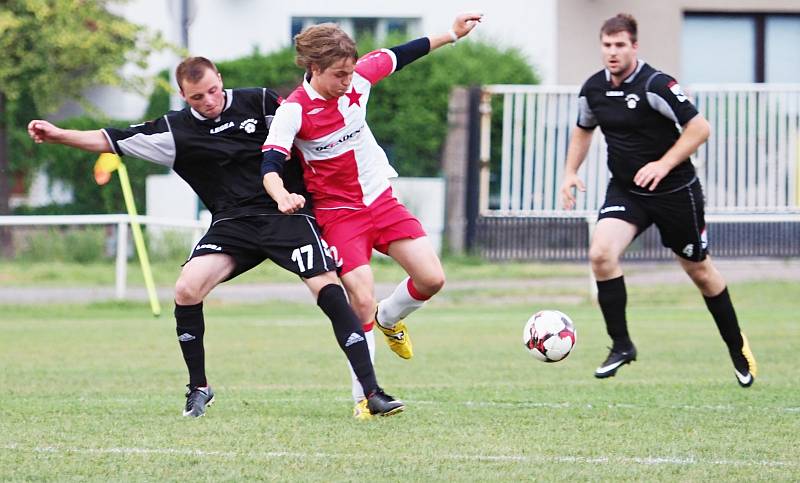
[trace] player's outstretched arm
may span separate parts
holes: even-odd
[[[585,192],[585,186],[581,179],[578,177],[577,172],[584,160],[587,154],[592,141],[593,131],[576,126],[573,130],[568,149],[565,165],[564,176],[560,190],[563,209],[570,209],[574,208],[576,200],[574,192],[574,187]]]
[[[442,46],[450,43],[454,43],[459,39],[469,34],[483,18],[483,13],[463,13],[457,16],[450,30],[440,34],[429,36],[430,44],[430,52]]]
[[[106,137],[101,130],[82,131],[62,129],[47,121],[41,120],[31,120],[27,129],[30,137],[37,143],[52,143],[65,145],[96,153],[113,152]]]

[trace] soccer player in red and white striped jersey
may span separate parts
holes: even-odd
[[[320,24],[309,27],[295,37],[296,63],[307,70],[304,81],[278,109],[263,147],[262,175],[265,188],[284,213],[292,213],[305,205],[304,196],[286,191],[280,176],[283,164],[291,154],[300,158],[307,190],[312,196],[314,213],[333,256],[340,268],[340,276],[356,312],[362,319],[374,355],[374,338],[371,329],[376,322],[394,352],[407,359],[413,356],[411,341],[403,320],[443,287],[445,278],[441,264],[420,223],[394,196],[388,179],[397,176],[366,122],[366,110],[372,88],[376,83],[433,50],[456,41],[471,32],[482,18],[482,14],[466,13],[457,16],[450,30],[441,34],[420,38],[392,48],[376,50],[358,58],[354,41],[335,24]],[[373,275],[369,264],[373,248],[387,254],[398,262],[409,276],[401,282],[390,296],[376,305]],[[363,394],[355,383],[352,388],[358,417]]]

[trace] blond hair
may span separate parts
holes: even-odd
[[[294,37],[296,53],[295,61],[298,66],[306,69],[306,73],[310,74],[312,64],[322,71],[344,58],[351,58],[356,60],[358,56],[355,43],[352,38],[337,25],[333,23],[324,23],[310,26]]]

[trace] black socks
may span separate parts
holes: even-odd
[[[607,331],[613,342],[612,349],[619,351],[625,351],[630,350],[633,346],[627,330],[626,312],[627,296],[624,280],[624,275],[616,278],[604,281],[597,281],[596,283],[598,290],[598,301],[606,323]]]
[[[363,330],[362,324],[349,304],[342,287],[337,284],[328,284],[319,291],[317,303],[331,321],[336,339],[349,361],[352,368],[362,386],[365,396],[371,393],[378,388],[376,377],[370,358],[369,350]]]
[[[178,339],[189,374],[191,387],[202,387],[207,385],[205,370],[204,350],[203,341],[204,327],[203,302],[195,305],[180,305],[176,303],[174,313],[176,321],[176,328]]]
[[[730,354],[741,354],[743,345],[743,341],[737,317],[729,295],[727,287],[719,294],[712,297],[703,296],[707,307],[712,315],[720,333],[728,348]]]

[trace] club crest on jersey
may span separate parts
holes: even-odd
[[[249,118],[242,122],[239,127],[246,132],[246,133],[251,134],[255,131],[257,122],[259,122],[255,119]]]
[[[216,134],[220,132],[224,131],[236,125],[231,121],[211,129],[209,134]]]
[[[631,93],[632,94],[628,94],[625,98],[626,104],[629,109],[634,109],[638,106],[637,105],[640,100],[639,96],[637,94]]]
[[[681,87],[677,82],[673,80],[668,85],[669,90],[674,94],[679,102],[686,102],[687,98],[683,91]]]

